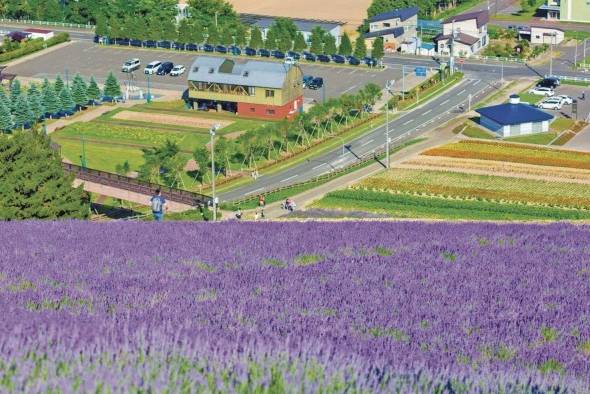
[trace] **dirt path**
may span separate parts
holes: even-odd
[[[111,141],[112,140],[106,141],[100,139],[84,138],[85,142],[87,142],[99,145],[114,146],[126,147],[137,148],[150,148],[154,145],[145,144],[131,143]],[[80,138],[70,137],[66,137],[60,136],[59,138],[60,140],[75,141],[77,142],[80,141]],[[193,151],[180,149],[179,152],[186,153],[192,155]]]
[[[77,122],[88,122],[93,120],[99,117],[104,114],[113,110],[118,107],[129,107],[137,103],[127,102],[125,103],[120,103],[115,106],[107,105],[102,105],[94,107],[89,107],[82,113],[71,117],[59,119],[47,125],[47,134],[51,133],[57,130]]]
[[[153,113],[129,111],[121,111],[114,115],[112,119],[157,123],[169,125],[175,125],[207,129],[216,124],[219,124],[223,127],[228,126],[234,122],[215,119],[201,118],[176,115],[157,113]]]

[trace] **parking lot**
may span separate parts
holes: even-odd
[[[156,50],[118,47],[112,46],[105,47],[89,42],[77,41],[65,47],[51,51],[29,60],[8,68],[6,71],[22,77],[37,78],[54,78],[57,74],[73,76],[78,73],[85,77],[95,76],[100,83],[112,70],[122,83],[130,78],[130,74],[121,72],[121,66],[128,58],[139,58],[142,65],[141,69],[135,73],[136,85],[145,89],[147,85],[147,79],[143,72],[143,67],[153,60],[168,61],[187,66],[187,72],[195,57],[202,53],[189,53],[170,50]],[[314,100],[321,101],[323,94],[327,98],[336,97],[346,93],[353,93],[370,82],[383,86],[388,79],[399,80],[401,73],[399,69],[373,70],[361,67],[357,68],[339,66],[302,64],[302,70],[304,74],[323,78],[325,83],[325,90],[305,90],[305,98],[307,102]],[[181,92],[187,88],[186,74],[180,77],[162,76],[151,76],[150,81],[152,87],[156,88]]]

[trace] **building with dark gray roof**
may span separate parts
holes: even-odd
[[[385,51],[391,52],[401,48],[401,43],[416,37],[416,30],[418,22],[417,16],[419,11],[418,7],[410,7],[406,8],[393,10],[376,15],[369,19],[369,31],[363,35],[370,47],[377,37],[383,37]]]

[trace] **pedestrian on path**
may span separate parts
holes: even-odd
[[[265,206],[265,196],[261,194],[262,195],[259,195],[258,199],[258,203],[259,207],[264,208]]]
[[[237,211],[235,215],[238,220],[240,220],[242,218],[243,214],[240,208],[238,207]]]
[[[167,203],[165,199],[161,194],[161,190],[159,188],[155,190],[155,195],[151,197],[150,201],[153,215],[155,220],[159,222],[163,221],[164,215],[164,211],[167,210]]]

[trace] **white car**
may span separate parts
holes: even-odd
[[[185,71],[186,70],[184,65],[175,65],[171,71],[170,74],[172,76],[178,76],[182,75]]]
[[[297,60],[295,58],[288,56],[284,58],[284,64],[293,65],[297,64]]]
[[[138,69],[139,69],[141,64],[140,59],[136,58],[134,58],[126,61],[123,65],[121,71],[124,72],[132,72]]]
[[[154,61],[150,63],[145,67],[144,72],[146,74],[152,75],[157,73],[159,70],[162,64],[162,62],[160,61]]]
[[[530,94],[543,96],[549,97],[550,96],[554,96],[555,93],[554,93],[553,89],[545,87],[536,87],[529,90],[529,92]]]
[[[565,95],[558,95],[553,97],[561,99],[562,103],[568,105],[574,104],[573,103],[573,99],[571,96]]]
[[[544,109],[557,110],[561,110],[561,109],[563,105],[562,100],[558,98],[550,98],[552,99],[545,100],[542,102],[538,104],[538,108]]]

